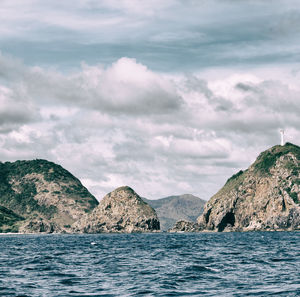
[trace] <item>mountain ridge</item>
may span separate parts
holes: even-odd
[[[205,201],[198,197],[191,194],[183,194],[181,195],[168,196],[163,198],[157,199],[151,199],[141,198],[145,201],[156,210],[159,219],[161,224],[161,230],[165,231],[171,228],[177,221],[181,220],[185,220],[196,221],[196,220],[202,212],[204,207]]]

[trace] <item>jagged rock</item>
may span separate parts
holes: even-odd
[[[177,222],[176,223],[172,228],[167,231],[169,232],[199,232],[201,229],[198,223],[187,221],[182,220]]]
[[[15,221],[10,223],[9,228],[5,228],[6,232],[13,230],[13,232],[35,233],[38,232],[72,232],[71,225],[85,214],[91,212],[93,208],[97,206],[98,202],[81,183],[81,182],[70,173],[59,165],[45,160],[33,160],[31,161],[21,161],[0,163],[0,205],[11,211],[15,214]],[[0,222],[0,230],[6,223]]]
[[[142,200],[138,194],[134,192],[134,190],[126,186],[125,187],[121,187],[108,194],[102,199],[97,207],[93,210],[91,214],[86,215],[73,225],[74,230],[75,232],[94,233],[102,233],[115,232],[119,233],[146,232],[155,231],[160,229],[160,224],[154,209]]]
[[[245,231],[268,230],[295,230],[300,229],[300,148],[292,144],[288,143],[283,146],[275,146],[261,154],[254,163],[247,170],[239,172],[230,178],[221,190],[209,200],[205,206],[203,214],[197,220],[202,230],[219,231]]]
[[[188,221],[194,221],[202,214],[204,205],[206,201],[199,198],[190,194],[183,194],[185,195],[171,196],[167,197],[153,200],[141,198],[146,202],[152,207],[154,208],[158,216],[160,223],[161,230],[167,230],[171,228],[176,222],[181,220]]]

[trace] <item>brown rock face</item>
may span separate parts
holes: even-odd
[[[272,230],[295,230],[300,229],[300,147],[288,143],[284,146],[275,146],[261,154],[255,162],[245,172],[241,171],[229,179],[222,189],[208,201],[205,206],[203,214],[198,218],[198,222],[202,230],[220,231],[239,231]]]
[[[108,194],[102,199],[97,207],[93,210],[91,214],[86,215],[73,225],[75,232],[94,233],[107,233],[114,232],[119,233],[148,232],[158,230],[160,229],[160,224],[154,209],[144,202],[137,193],[129,187],[125,186],[126,187],[121,187]]]

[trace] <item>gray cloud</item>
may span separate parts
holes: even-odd
[[[153,198],[189,192],[208,199],[236,171],[247,167],[261,151],[279,142],[279,128],[285,128],[287,140],[296,143],[300,136],[299,97],[299,34],[298,25],[300,8],[297,1],[222,1],[168,1],[53,1],[45,3],[41,1],[1,1],[0,12],[0,46],[3,53],[0,57],[0,160],[45,158],[59,163],[76,175],[99,198],[116,187],[125,184],[132,186],[143,196]]]
[[[108,65],[124,56],[133,57],[155,70],[171,71],[194,70],[205,67],[234,65],[236,68],[267,63],[291,63],[298,59],[299,45],[299,22],[300,8],[298,2],[293,0],[263,1],[225,1],[221,0],[203,1],[96,1],[72,1],[53,1],[45,3],[38,1],[10,1],[1,3],[0,14],[1,25],[0,34],[0,45],[3,51],[23,58],[27,63],[49,65],[58,64],[62,67],[74,68],[78,66],[78,62],[83,60],[90,64],[100,63]],[[181,17],[188,14],[188,18]]]
[[[253,84],[237,83],[236,88],[249,93],[244,97],[248,107],[255,106],[263,106],[267,110],[271,112],[295,114],[298,115],[300,111],[299,100],[299,90],[292,89],[287,85],[279,81],[270,80],[266,80],[261,83],[257,84]]]
[[[39,115],[38,108],[27,98],[27,94],[23,92],[22,88],[18,88],[15,90],[0,85],[0,133],[7,133],[12,130],[20,126],[25,123],[29,123],[35,121],[39,119]]]

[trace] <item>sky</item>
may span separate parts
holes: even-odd
[[[78,177],[99,201],[105,194],[120,186],[129,185],[141,196],[153,199],[188,193],[207,200],[221,188],[229,177],[241,169],[246,169],[262,151],[280,143],[279,129],[285,129],[285,140],[300,146],[300,2],[294,0],[84,0],[0,0],[0,161],[44,159],[58,163]]]

